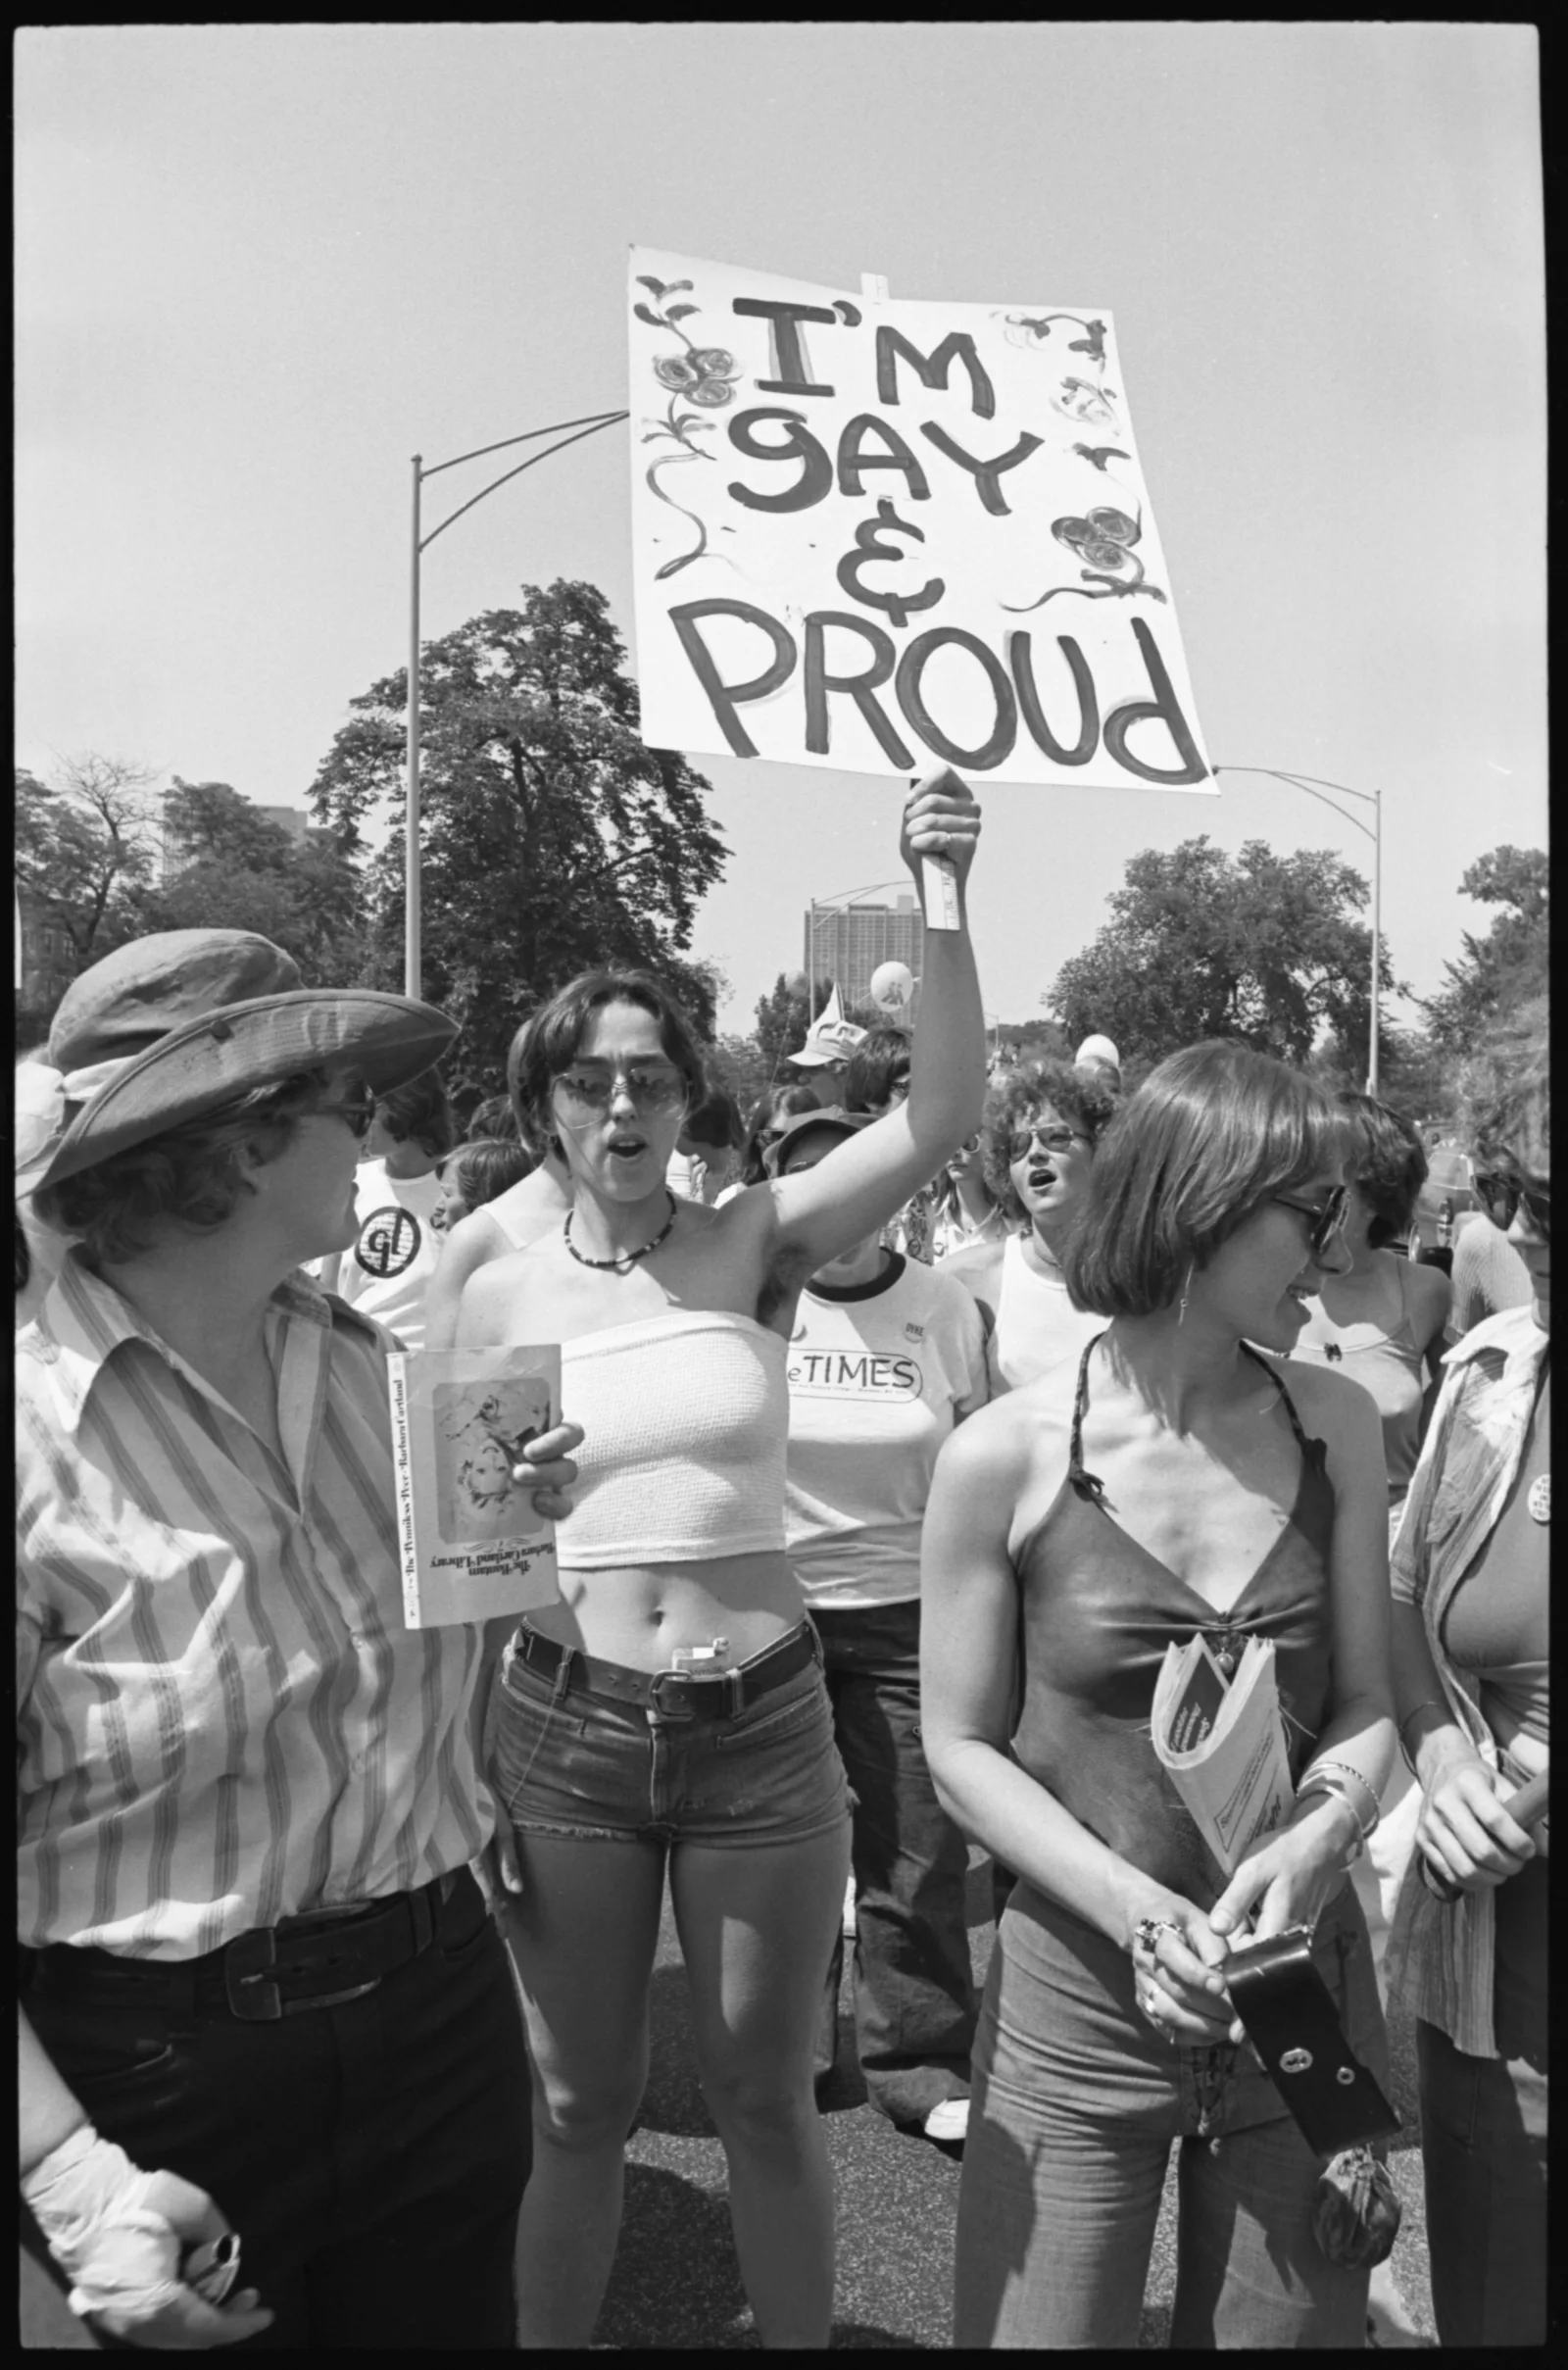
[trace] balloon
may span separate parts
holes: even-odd
[[[870,998],[881,1009],[891,1012],[902,1011],[910,1000],[914,983],[912,973],[903,962],[893,961],[882,963],[873,973],[868,984]]]

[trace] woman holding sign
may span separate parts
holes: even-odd
[[[849,1868],[849,1810],[817,1644],[785,1553],[786,1352],[806,1279],[882,1225],[977,1123],[984,1089],[984,1028],[973,959],[963,922],[927,937],[924,997],[909,1100],[835,1148],[819,1167],[758,1184],[719,1208],[675,1201],[663,1180],[688,1107],[702,1094],[701,1053],[666,992],[644,974],[592,973],[563,991],[532,1021],[518,1090],[541,1139],[561,1146],[574,1197],[565,1225],[468,1285],[459,1317],[458,1347],[560,1341],[564,1402],[585,1432],[576,1504],[558,1540],[564,1601],[527,1618],[509,1649],[496,1700],[494,1783],[516,1835],[510,1918],[535,2070],[535,2164],[518,2230],[520,2344],[531,2348],[588,2344],[611,2268],[620,2219],[623,2148],[648,2074],[648,2000],[666,1865],[689,1976],[703,2092],[725,2148],[740,2269],[766,2346],[825,2346],[832,2319],[833,2211],[828,2162],[812,2093],[812,2045]],[[966,786],[941,767],[906,799],[900,846],[918,878],[924,856],[949,858],[961,896],[980,823]]]
[[[1169,1058],[1122,1108],[1098,1147],[1082,1221],[1063,1252],[1072,1298],[1109,1320],[1075,1359],[978,1412],[941,1453],[926,1521],[922,1572],[922,1726],[937,1792],[961,1826],[1020,1875],[1000,1926],[981,2020],[958,2217],[956,2345],[1133,2346],[1171,2141],[1184,2140],[1173,2346],[1361,2345],[1368,2273],[1329,2261],[1314,2234],[1313,2196],[1321,2168],[1245,2040],[1225,1991],[1224,1959],[1252,1915],[1258,1940],[1306,1924],[1351,2049],[1380,2074],[1385,2044],[1364,1925],[1345,1869],[1371,1829],[1395,1746],[1388,1706],[1387,1499],[1376,1408],[1332,1369],[1279,1370],[1250,1345],[1288,1354],[1324,1276],[1345,1266],[1341,1126],[1330,1104],[1300,1076],[1259,1054],[1211,1043]],[[1298,1806],[1224,1881],[1155,1756],[1149,1726],[1165,1648],[1198,1633],[1231,1670],[1249,1637],[1273,1642]]]

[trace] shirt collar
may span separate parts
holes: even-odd
[[[1502,1381],[1505,1386],[1536,1377],[1549,1348],[1549,1334],[1538,1326],[1530,1307],[1501,1310],[1468,1330],[1442,1360],[1445,1367],[1461,1366],[1489,1352],[1502,1354],[1504,1361]]]
[[[60,1422],[68,1435],[76,1433],[91,1392],[115,1352],[127,1340],[142,1341],[204,1391],[210,1389],[184,1358],[160,1337],[122,1295],[86,1265],[77,1248],[68,1254],[35,1320]],[[274,1290],[270,1304],[285,1317],[299,1317],[327,1328],[333,1323],[332,1308],[302,1270],[296,1270]]]

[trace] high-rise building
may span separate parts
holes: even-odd
[[[845,1009],[868,1003],[870,977],[884,962],[903,962],[918,981],[923,962],[923,917],[913,894],[901,894],[894,904],[859,903],[809,907],[804,917],[804,971],[809,981],[831,978],[838,983]],[[912,1019],[918,990],[905,1017]]]

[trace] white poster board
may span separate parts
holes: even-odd
[[[1110,316],[1097,309],[910,302],[838,290],[663,251],[632,249],[629,291],[632,519],[643,739],[648,745],[907,777],[945,760],[964,773],[1023,782],[1214,791],[1190,687],[1167,567],[1143,477]]]

